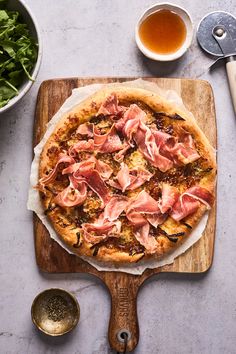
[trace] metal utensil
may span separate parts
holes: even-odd
[[[32,304],[31,310],[31,314],[32,320],[36,327],[41,331],[48,335],[53,336],[60,336],[71,331],[77,324],[79,320],[80,314],[80,310],[79,305],[76,298],[70,293],[62,289],[56,288],[52,288],[44,291],[37,295]]]
[[[226,63],[226,68],[230,90],[234,108],[236,114],[236,18],[229,13],[221,11],[217,11],[208,14],[203,18],[199,24],[197,31],[197,38],[198,42],[202,49],[211,55],[219,57],[216,61],[211,67],[213,67],[216,62],[223,59]]]

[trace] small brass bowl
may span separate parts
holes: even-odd
[[[37,295],[32,304],[31,310],[31,314],[32,320],[35,325],[39,330],[48,335],[53,336],[60,336],[65,334],[71,331],[77,324],[79,320],[80,314],[80,308],[77,299],[70,293],[62,289],[56,288],[52,288],[44,291]]]

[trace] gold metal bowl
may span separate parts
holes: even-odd
[[[37,295],[32,304],[31,311],[32,320],[36,327],[41,331],[48,335],[53,336],[60,336],[65,334],[71,331],[77,324],[79,320],[80,314],[80,308],[77,299],[70,293],[62,289],[56,288],[52,288],[44,291]]]

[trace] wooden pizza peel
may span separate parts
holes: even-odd
[[[41,271],[51,273],[87,273],[92,274],[101,279],[107,287],[111,296],[111,312],[108,333],[109,341],[112,348],[119,352],[124,351],[125,343],[127,338],[127,352],[132,351],[137,345],[139,338],[139,331],[136,302],[139,289],[145,280],[151,276],[162,272],[183,273],[204,273],[210,268],[213,259],[216,213],[215,205],[210,212],[206,228],[201,239],[183,254],[176,258],[172,264],[153,269],[146,269],[142,275],[135,275],[119,272],[99,271],[88,263],[84,261],[77,256],[69,254],[58,243],[51,239],[48,232],[38,217],[34,214],[34,225],[35,247],[37,265]],[[163,78],[144,78],[156,83],[162,88],[175,90],[182,98],[185,105],[194,115],[197,121],[212,145],[216,149],[216,124],[213,92],[209,83],[202,80]],[[69,78],[65,79],[56,79],[44,81],[41,85],[39,90],[36,107],[34,131],[34,146],[38,144],[45,132],[46,125],[68,97],[71,95],[72,89],[95,83],[107,83],[132,80],[136,78]]]

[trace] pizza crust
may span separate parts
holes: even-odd
[[[39,168],[39,178],[43,177],[47,171],[55,166],[55,160],[50,152],[59,147],[59,141],[65,136],[67,136],[68,131],[77,128],[79,124],[89,121],[90,117],[96,114],[100,106],[104,101],[106,97],[115,92],[118,98],[119,102],[142,102],[156,112],[162,112],[171,115],[177,114],[185,120],[173,122],[176,126],[185,127],[198,143],[198,150],[202,156],[207,156],[208,164],[212,167],[212,171],[204,178],[199,182],[200,186],[205,187],[214,195],[215,187],[216,163],[214,150],[206,137],[197,124],[193,116],[182,110],[153,92],[140,89],[117,87],[115,88],[106,88],[99,91],[85,100],[68,113],[65,114],[56,126],[54,131],[46,143],[41,154]],[[91,245],[83,241],[78,248],[74,247],[78,241],[77,233],[79,229],[71,225],[64,226],[68,224],[66,216],[62,215],[57,208],[48,214],[49,219],[62,241],[71,249],[73,253],[84,256],[93,257],[94,248],[91,249]],[[141,259],[148,259],[153,258],[153,255],[141,254],[130,255],[126,252],[122,252],[118,249],[101,246],[98,253],[95,257],[99,261],[122,263],[131,263],[136,262]],[[184,236],[179,238],[175,244],[164,236],[158,237],[158,252],[155,257],[160,258],[171,252],[184,242],[192,230],[181,223],[175,222],[176,229],[171,233],[185,232]],[[194,228],[199,221],[206,210],[206,206],[203,205],[192,215],[186,218],[185,222]],[[46,210],[52,196],[49,191],[46,196],[43,194],[42,203]],[[169,223],[170,228],[174,220],[169,217],[166,223],[166,227],[168,230],[168,220],[171,219]]]

